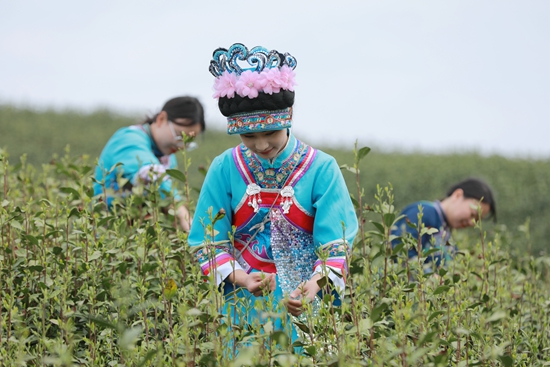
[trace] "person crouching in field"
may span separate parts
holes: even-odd
[[[428,256],[425,265],[424,272],[433,272],[433,264],[437,268],[451,261],[456,251],[456,247],[449,244],[452,229],[460,229],[474,226],[476,221],[490,217],[496,218],[496,203],[491,188],[482,180],[475,178],[468,178],[450,187],[445,198],[440,201],[419,201],[406,206],[401,213],[404,217],[399,220],[392,229],[392,235],[403,237],[407,234],[411,236],[414,246],[409,246],[408,257],[413,258],[418,256],[419,231],[421,231],[423,226],[427,229],[436,229],[435,233],[425,233],[420,238],[422,253],[435,248],[440,250]],[[391,241],[394,247],[403,241],[400,237]],[[418,219],[420,211],[422,211],[421,220]]]
[[[299,316],[304,312],[303,303],[315,302],[317,293],[321,290],[317,281],[323,277],[338,290],[344,290],[347,270],[347,257],[358,228],[355,211],[338,164],[333,157],[298,140],[291,131],[294,97],[294,70],[297,62],[293,56],[258,46],[250,50],[238,42],[228,49],[218,48],[214,52],[210,70],[215,77],[215,93],[220,111],[228,120],[228,134],[239,134],[242,143],[216,157],[211,164],[202,187],[188,241],[197,258],[203,273],[224,290],[225,304],[222,311],[245,328],[267,322],[254,305],[261,304],[271,308],[265,311],[272,321],[276,330],[284,329],[296,339],[296,330],[287,321],[290,315]],[[250,69],[241,69],[244,62],[250,63]],[[215,217],[213,228],[208,228]]]
[[[115,195],[124,195],[130,193],[133,186],[138,184],[149,185],[154,181],[161,180],[157,183],[161,197],[165,197],[167,193],[172,192],[172,182],[169,176],[165,175],[166,169],[173,169],[177,167],[176,152],[181,149],[190,148],[189,144],[184,142],[182,132],[188,136],[196,136],[205,130],[204,114],[202,105],[196,98],[184,96],[170,99],[164,105],[159,113],[152,117],[147,117],[141,124],[125,127],[118,130],[109,140],[101,153],[95,172],[94,195],[99,195],[101,199],[107,196],[108,207],[112,202]],[[176,202],[175,212],[183,231],[190,231],[191,218],[188,209],[182,204],[180,195],[175,191],[173,195]],[[123,187],[119,187],[119,176],[128,182]],[[114,169],[118,162],[122,165]]]

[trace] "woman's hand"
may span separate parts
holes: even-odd
[[[251,293],[255,296],[261,296],[268,293],[272,292],[276,287],[276,283],[275,274],[271,273],[255,272],[248,274],[243,270],[236,270],[228,276],[229,281],[241,287],[244,287]]]
[[[276,287],[275,274],[271,273],[265,273],[255,272],[249,274],[245,282],[245,286],[249,292],[256,296],[261,296],[268,293],[274,291]]]
[[[192,217],[191,219],[188,209],[184,206],[186,205],[181,205],[176,209],[176,214],[178,218],[183,231],[188,232],[190,231],[191,224],[192,222]]]
[[[316,295],[321,289],[317,283],[317,281],[321,278],[321,274],[315,274],[310,280],[301,284],[289,295],[289,299],[285,301],[289,313],[294,316],[300,316],[303,312],[303,302],[310,303],[313,301]]]

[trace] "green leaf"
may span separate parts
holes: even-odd
[[[89,165],[85,165],[81,167],[80,171],[82,175],[85,175],[92,170],[92,167],[88,166]]]
[[[416,350],[412,353],[408,359],[408,363],[412,364],[410,365],[415,365],[418,360],[429,352],[432,348],[428,347],[422,347],[420,348],[416,348]]]
[[[430,331],[421,337],[418,343],[418,345],[421,345],[425,343],[429,343],[433,341],[435,336],[437,335],[438,331]],[[437,312],[441,312],[443,311],[439,311]]]
[[[484,278],[479,274],[476,272],[472,272],[474,271],[470,272],[472,274],[479,278],[481,280]]]
[[[311,356],[315,356],[317,351],[315,346],[309,346],[305,348],[305,350],[307,353],[307,354]]]
[[[510,367],[514,365],[514,359],[509,355],[503,355],[499,357],[500,360],[505,367]]]
[[[434,312],[429,316],[428,321],[429,322],[433,320],[435,318],[445,313],[444,311],[436,311]]]
[[[80,198],[80,194],[74,188],[68,187],[60,187],[59,190],[64,193],[67,194],[74,195],[72,196],[76,199],[78,199]]]
[[[358,170],[353,167],[350,167],[346,164],[344,164],[340,166],[341,171],[342,170],[346,170],[355,174],[359,173],[358,172]]]
[[[421,231],[421,235],[428,234],[428,235],[432,235],[439,232],[440,231],[436,228],[423,228]]]
[[[75,207],[73,207],[70,212],[68,216],[68,218],[72,217],[73,216],[77,216],[75,217],[80,218],[80,211]]]
[[[94,251],[94,253],[88,257],[88,261],[92,261],[100,258],[101,256],[101,252],[99,251]]]
[[[379,321],[383,312],[388,306],[386,303],[382,303],[374,308],[371,313],[370,319],[371,319],[373,323]]]
[[[321,277],[318,281],[317,279],[317,284],[318,284],[320,288],[324,288],[325,286],[328,282],[328,277],[326,276]]]
[[[499,310],[495,312],[486,320],[486,323],[489,323],[496,322],[506,317],[506,312],[502,310]]]
[[[418,225],[416,223],[412,222],[407,218],[406,221],[405,221],[408,227],[413,229],[417,229],[418,227]]]
[[[123,333],[122,337],[119,340],[119,344],[122,348],[126,349],[130,349],[135,344],[142,332],[143,331],[141,326],[137,326],[129,329],[126,329]]]
[[[384,234],[385,233],[384,226],[381,224],[377,222],[371,221],[371,222],[377,229],[381,234]]]
[[[117,163],[110,168],[110,169],[105,176],[107,176],[111,174],[116,168],[123,165],[123,163],[121,162],[119,162]]]
[[[354,259],[353,261],[352,259],[350,266],[349,265],[349,270],[351,275],[358,274],[363,274],[364,272],[364,266],[361,262],[360,264],[360,259]]]
[[[359,150],[357,154],[357,162],[360,162],[371,150],[371,148],[369,147],[364,147],[360,149]]]
[[[371,319],[367,318],[366,318],[359,320],[359,331],[362,333],[366,333],[373,327]]]
[[[383,215],[384,219],[384,222],[386,226],[387,227],[391,227],[395,218],[395,214],[393,213],[387,213]]]
[[[88,186],[90,187],[84,187],[84,191],[86,195],[88,198],[92,198],[94,195],[94,190],[93,186]]]
[[[30,242],[30,243],[34,245],[38,245],[38,239],[35,237],[31,235],[24,235],[25,239]]]
[[[150,350],[145,356],[138,364],[137,367],[142,367],[146,365],[148,361],[150,361],[158,351],[159,350],[153,349],[155,350]]]
[[[97,225],[101,227],[102,226],[106,224],[110,221],[114,219],[114,216],[109,216],[102,218],[98,223]]]
[[[447,285],[442,285],[444,286],[438,286],[433,293],[433,295],[438,295],[443,293],[447,293],[451,286]]]
[[[396,256],[404,247],[405,246],[403,242],[400,242],[393,248],[392,252],[392,256]]]
[[[56,246],[52,248],[52,251],[54,255],[58,255],[62,253],[63,251],[62,247]]]
[[[182,183],[186,183],[187,181],[187,179],[184,173],[176,169],[169,169],[165,171],[169,176],[182,182]]]
[[[75,314],[75,316],[81,316],[96,324],[105,328],[108,328],[116,331],[118,329],[116,325],[110,322],[99,317],[94,316],[90,315],[79,315]]]
[[[483,305],[483,303],[481,302],[476,302],[472,304],[468,306],[467,305],[467,309],[473,309],[481,305]]]
[[[203,176],[206,176],[207,172],[207,170],[204,166],[200,166],[199,165],[198,170]]]
[[[305,324],[301,322],[295,321],[294,324],[295,325],[299,328],[304,332],[308,334],[309,332],[309,327]]]

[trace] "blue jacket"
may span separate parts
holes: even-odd
[[[172,182],[168,175],[163,175],[167,169],[173,169],[177,167],[176,155],[163,155],[158,149],[152,138],[149,124],[129,126],[119,129],[110,139],[105,146],[99,158],[95,172],[94,195],[103,194],[103,187],[101,183],[104,179],[107,192],[109,206],[115,194],[123,195],[130,192],[129,188],[140,183],[148,184],[162,177],[162,181],[159,186],[161,197],[165,197],[165,193],[172,192]],[[127,180],[127,184],[122,189],[117,181],[118,175]],[[122,165],[109,172],[118,162]],[[176,200],[180,200],[178,193],[173,193]]]
[[[428,229],[433,228],[439,231],[435,233],[422,235],[421,240],[423,253],[433,248],[438,248],[442,251],[431,254],[425,262],[435,262],[436,266],[440,266],[443,259],[447,262],[453,258],[456,248],[448,243],[451,235],[451,228],[448,226],[446,218],[439,201],[432,202],[426,201],[419,201],[406,206],[401,213],[404,217],[398,221],[392,229],[391,234],[397,236],[404,236],[409,233],[415,240],[416,244],[419,236],[419,230],[422,224]],[[418,256],[417,245],[408,249],[408,255],[410,259]],[[400,238],[396,238],[391,242],[394,247],[402,242]],[[416,225],[416,229],[407,224],[407,220]],[[422,208],[422,217],[419,222],[418,216],[420,212],[420,208]]]

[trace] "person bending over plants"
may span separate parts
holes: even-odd
[[[182,149],[189,149],[194,146],[183,135],[194,137],[205,130],[204,112],[201,103],[194,97],[183,96],[170,99],[164,105],[161,111],[152,117],[147,117],[142,123],[119,129],[109,140],[101,153],[95,172],[94,195],[99,195],[100,199],[106,199],[110,208],[115,195],[126,195],[132,192],[132,187],[139,184],[151,185],[155,180],[162,198],[172,191],[172,182],[169,176],[165,175],[166,169],[173,169],[177,167],[177,161],[174,153]],[[182,204],[180,194],[173,192],[176,203],[176,215],[183,230],[190,231],[191,218],[188,209]],[[123,186],[119,187],[120,177],[126,182]]]
[[[403,237],[408,235],[414,244],[408,248],[408,258],[418,257],[419,244],[423,253],[435,248],[440,250],[427,255],[425,272],[433,271],[432,265],[439,267],[452,260],[456,251],[456,246],[449,244],[452,229],[460,229],[474,226],[476,221],[492,217],[496,220],[496,203],[491,189],[487,183],[477,178],[468,178],[451,186],[447,192],[447,196],[443,199],[432,202],[428,201],[421,201],[410,204],[403,209],[401,213],[403,217],[397,221],[392,230],[391,235],[400,236],[391,242],[394,247],[403,242]],[[423,227],[427,229],[426,233],[419,235]]]

